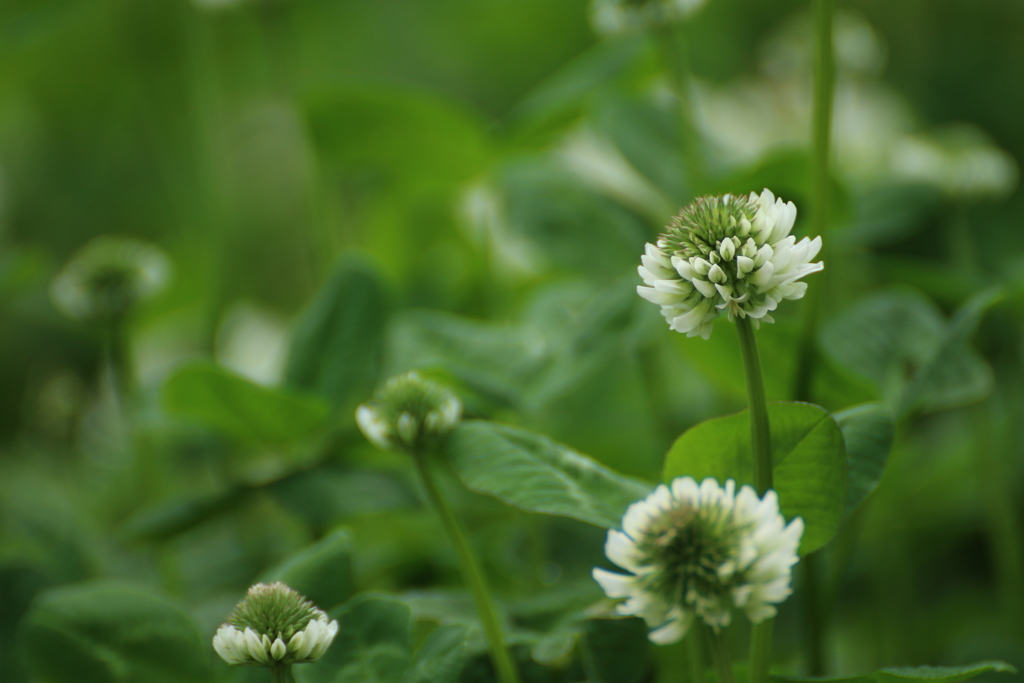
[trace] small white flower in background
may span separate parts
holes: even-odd
[[[133,239],[109,236],[102,236],[91,241],[78,251],[54,280],[51,287],[51,297],[56,307],[70,317],[81,320],[109,320],[128,315],[139,302],[153,297],[164,289],[170,278],[170,261],[161,249],[153,245]]]
[[[622,531],[609,530],[604,551],[610,560],[632,574],[625,575],[595,568],[592,575],[611,599],[626,599],[616,607],[620,614],[641,616],[651,629],[649,640],[659,644],[673,643],[684,637],[696,617],[717,631],[730,624],[733,608],[742,609],[754,624],[776,615],[776,605],[791,595],[791,567],[798,561],[797,550],[805,526],[799,517],[785,525],[774,490],[759,498],[751,486],[743,486],[737,494],[733,480],[728,480],[722,488],[714,478],[706,478],[699,486],[692,477],[680,477],[667,486],[660,484],[650,496],[630,506],[622,520]]]
[[[298,593],[283,583],[276,582],[268,585],[260,583],[251,587],[246,597],[236,606],[227,623],[220,627],[213,639],[213,647],[226,662],[233,665],[272,666],[311,662],[320,658],[331,644],[338,630],[338,621],[328,621],[327,615]]]
[[[367,439],[380,448],[386,450],[398,450],[414,453],[430,446],[454,428],[461,417],[462,407],[458,397],[444,386],[422,377],[415,370],[405,374],[390,378],[370,401],[359,406],[356,413],[357,423]]]
[[[797,240],[790,234],[796,217],[796,208],[792,202],[785,203],[766,189],[759,195],[752,193],[747,197],[729,195],[700,197],[679,212],[655,244],[648,244],[638,272],[647,286],[638,286],[640,296],[661,306],[661,311],[672,329],[690,336],[710,337],[714,320],[724,311],[729,320],[750,317],[757,328],[760,322],[775,322],[769,314],[782,300],[803,298],[807,285],[799,278],[823,269],[823,262],[811,263],[821,248],[821,238]]]
[[[592,24],[597,32],[606,35],[612,35],[642,30],[662,24],[681,21],[700,9],[706,0],[592,0],[590,15]]]

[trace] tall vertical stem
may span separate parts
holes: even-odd
[[[688,55],[684,45],[680,44],[679,36],[684,29],[682,24],[663,24],[653,31],[663,63],[668,72],[671,88],[677,101],[677,114],[679,122],[679,129],[690,192],[695,195],[701,193],[704,183],[704,162],[695,121]]]
[[[835,75],[833,45],[833,0],[814,0],[815,42],[813,117],[811,148],[812,166],[812,193],[811,214],[813,235],[823,235],[827,232],[830,209],[830,157],[831,125]],[[828,607],[820,587],[821,552],[804,558],[801,569],[804,578],[805,604],[803,624],[804,644],[808,673],[812,676],[824,676],[827,672],[826,641],[827,637]],[[820,306],[826,283],[822,282],[809,292],[799,345],[798,364],[792,393],[796,400],[811,400],[813,381],[818,359],[815,344]],[[829,239],[824,239],[823,251],[829,244]]]
[[[708,632],[712,655],[716,672],[718,683],[734,683],[731,658],[727,642],[722,634],[709,629]]]
[[[690,671],[690,675],[691,683],[704,683],[705,679],[704,674],[704,661],[702,629],[695,623],[690,634],[685,639],[687,647],[687,661]]]
[[[751,440],[753,459],[754,483],[758,494],[763,496],[766,491],[772,488],[772,458],[770,429],[764,385],[758,350],[752,324],[749,318],[738,318],[736,322],[738,331],[747,389],[751,423]]]
[[[278,664],[270,669],[271,679],[272,683],[295,683],[295,679],[292,670],[292,666],[289,664]]]
[[[413,457],[418,469],[422,483],[441,520],[458,556],[463,574],[473,596],[498,678],[501,683],[518,683],[518,675],[504,642],[501,628],[485,577],[452,511],[437,485],[430,470],[425,453],[417,452]]]
[[[752,323],[749,318],[741,318],[737,321],[741,351],[746,379],[750,414],[754,480],[756,490],[762,496],[773,486],[771,436],[762,371]],[[770,664],[773,621],[767,620],[754,626],[752,630],[750,652],[750,683],[766,683]]]

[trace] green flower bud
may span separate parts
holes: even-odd
[[[367,439],[380,448],[386,450],[397,450],[414,453],[430,447],[455,427],[461,416],[461,403],[455,394],[436,382],[423,378],[417,372],[414,371],[389,379],[370,401],[359,406],[356,413],[357,423]]]
[[[169,260],[159,248],[133,239],[105,236],[93,240],[75,254],[51,285],[51,298],[58,309],[74,319],[104,321],[122,318],[130,314],[139,302],[152,297],[162,291],[168,282],[171,268]]]
[[[328,621],[327,615],[298,593],[283,583],[276,582],[268,585],[260,583],[251,587],[246,597],[238,604],[226,623],[219,628],[213,639],[213,647],[228,664],[269,667],[316,661],[327,650],[338,630],[338,621]]]

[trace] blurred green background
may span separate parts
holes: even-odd
[[[531,427],[629,474],[655,481],[671,440],[700,420],[743,408],[744,390],[735,332],[721,321],[708,343],[669,332],[655,309],[635,295],[639,254],[677,209],[698,193],[772,190],[799,207],[797,233],[805,235],[810,186],[811,25],[808,2],[711,0],[676,35],[682,51],[669,59],[642,33],[602,37],[591,27],[585,0],[4,0],[0,12],[0,669],[10,681],[60,680],[42,672],[25,614],[56,587],[101,578],[126,579],[170,597],[193,617],[204,643],[250,583],[288,556],[342,526],[351,532],[351,593],[374,589],[403,595],[423,622],[467,619],[456,564],[421,502],[406,461],[373,451],[355,431],[351,411],[389,374],[419,367],[457,387],[469,414]],[[833,199],[825,271],[809,284],[824,288],[814,400],[833,411],[870,399],[885,402],[899,419],[895,449],[878,491],[823,554],[829,669],[844,673],[894,665],[957,664],[993,657],[1024,665],[1024,443],[1021,316],[1024,312],[1024,193],[1017,179],[1024,150],[1024,4],[1014,0],[855,0],[837,8]],[[593,633],[564,627],[601,594],[588,571],[602,560],[603,532],[577,522],[516,513],[489,499],[465,493],[458,504],[509,612],[529,681],[604,681]],[[161,246],[174,268],[169,288],[137,309],[124,332],[135,382],[117,401],[104,329],[64,317],[50,301],[50,282],[78,249],[100,234],[133,237]],[[790,399],[804,302],[787,305],[760,336],[770,399]],[[222,373],[194,361],[209,361],[270,391],[270,414],[204,404],[203,372]],[[633,628],[617,656],[634,664],[615,681],[672,680],[673,653],[655,652]],[[800,590],[781,612],[776,640],[781,665],[802,670]],[[670,74],[688,62],[694,137],[681,128]],[[212,660],[194,680],[259,680]],[[462,680],[487,680],[478,666]]]

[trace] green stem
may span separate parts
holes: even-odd
[[[770,428],[767,410],[767,405],[759,355],[751,320],[747,318],[740,318],[736,321],[739,334],[741,353],[746,379],[751,425],[751,440],[753,460],[754,483],[758,494],[763,496],[766,491],[772,488],[772,458]]]
[[[657,42],[662,61],[668,71],[670,85],[677,102],[680,135],[691,194],[695,195],[701,193],[704,183],[704,166],[699,137],[694,119],[691,91],[691,78],[687,53],[684,45],[680,45],[679,38],[684,29],[681,25],[664,24],[653,31]]]
[[[769,619],[753,626],[751,635],[750,654],[750,683],[766,683],[768,679],[768,673],[771,657],[771,648],[773,632],[773,620]]]
[[[270,669],[272,683],[295,683],[295,679],[292,670],[292,665],[288,664],[278,664]]]
[[[828,231],[831,181],[830,167],[831,127],[835,75],[833,39],[833,0],[814,0],[815,40],[813,125],[811,144],[812,170],[811,234],[825,236]],[[826,642],[829,619],[828,598],[822,593],[821,580],[820,553],[803,559],[805,611],[803,620],[804,646],[809,676],[824,676],[827,672]],[[794,400],[808,401],[812,399],[813,381],[818,362],[815,340],[817,335],[818,317],[824,295],[826,283],[821,282],[809,292],[798,348],[798,362],[793,389]],[[823,252],[828,251],[830,241],[823,237]],[[828,260],[822,252],[822,260]]]
[[[741,351],[746,378],[750,414],[754,480],[756,491],[762,496],[773,487],[771,437],[762,371],[752,323],[749,318],[741,318],[737,321]],[[772,620],[767,620],[754,626],[752,630],[750,652],[750,683],[766,683],[771,654]]]
[[[822,569],[821,562],[823,550],[804,557],[800,563],[804,578],[803,587],[803,599],[804,613],[803,626],[804,648],[807,655],[807,675],[818,677],[825,675],[826,665],[825,631],[824,626],[826,615],[826,599],[821,583]]]
[[[423,452],[414,454],[413,458],[417,466],[422,483],[444,526],[460,560],[462,572],[473,596],[498,677],[500,683],[518,683],[518,675],[504,642],[501,628],[485,577],[453,513],[434,480],[428,465],[426,456]]]
[[[702,629],[695,623],[692,632],[685,638],[687,646],[687,659],[690,671],[690,676],[692,683],[704,683],[704,674],[705,666],[704,661]]]
[[[718,680],[718,683],[734,683],[730,651],[724,635],[709,629],[709,637],[714,664]]]

